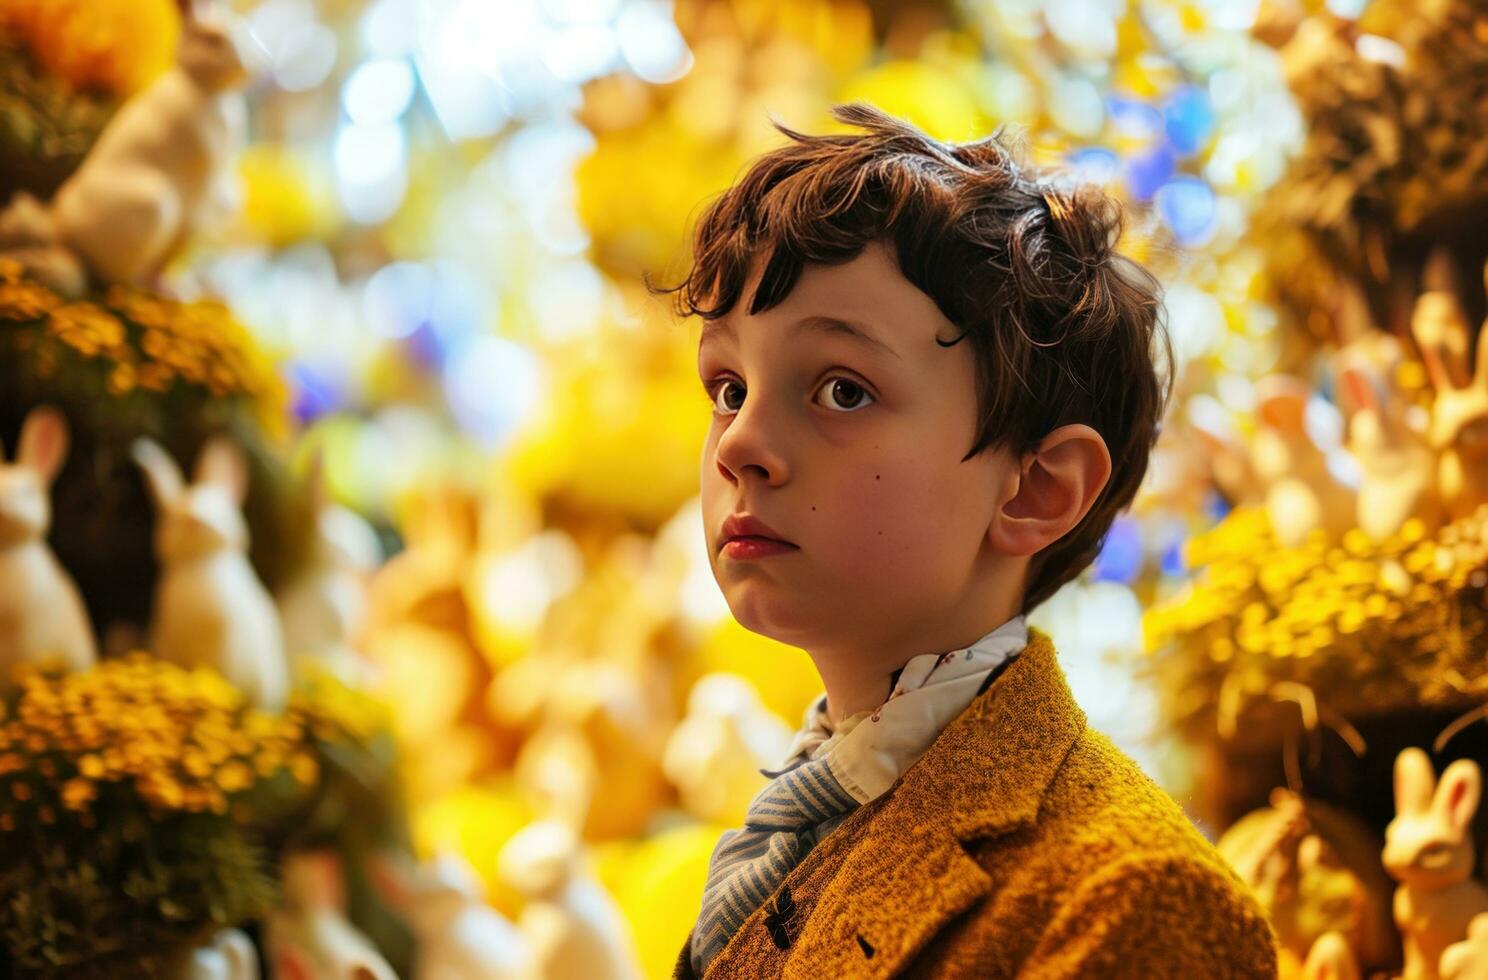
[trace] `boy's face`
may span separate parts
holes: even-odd
[[[704,326],[699,352],[699,374],[714,396],[714,417],[702,458],[701,495],[710,564],[735,618],[748,629],[807,650],[868,650],[909,645],[931,625],[962,613],[998,565],[988,533],[1009,486],[1016,486],[1018,463],[1009,451],[987,451],[962,463],[977,430],[974,358],[970,340],[942,349],[962,334],[929,297],[902,277],[890,247],[878,242],[840,266],[807,265],[786,300],[757,316],[746,313],[762,268],[757,262],[743,296],[726,318]],[[796,547],[778,553],[748,558],[737,545],[725,549],[724,521],[734,514],[752,514]],[[849,321],[884,346],[811,326],[812,316]]]

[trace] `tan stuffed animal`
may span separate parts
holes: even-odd
[[[21,663],[58,662],[66,669],[81,672],[96,662],[96,645],[83,604],[75,584],[45,541],[51,518],[49,487],[60,470],[67,453],[68,431],[64,416],[54,408],[40,406],[29,413],[23,423],[15,463],[6,464],[0,448],[0,690],[10,682],[11,667]]]
[[[1446,948],[1467,936],[1470,921],[1488,910],[1488,887],[1473,878],[1474,848],[1469,829],[1480,798],[1482,774],[1473,761],[1462,758],[1448,766],[1437,784],[1431,760],[1422,749],[1412,747],[1400,752],[1395,765],[1396,816],[1387,828],[1383,862],[1388,872],[1401,883],[1395,892],[1394,919],[1404,939],[1405,961],[1403,980],[1439,980],[1439,964]]]

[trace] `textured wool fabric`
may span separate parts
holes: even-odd
[[[1277,973],[1275,934],[1253,897],[1174,802],[1103,736],[1089,729],[1065,682],[1050,636],[1032,627],[1028,645],[991,686],[967,707],[889,791],[855,810],[818,842],[712,960],[706,978],[942,977],[947,978],[1270,978]],[[693,978],[690,935],[677,960],[675,977]]]
[[[749,915],[771,896],[784,877],[822,836],[830,832],[855,807],[887,791],[902,773],[919,758],[941,732],[1028,642],[1027,618],[1018,614],[964,648],[915,656],[896,672],[889,695],[882,704],[833,727],[824,694],[808,712],[780,770],[762,772],[773,779],[752,801],[742,829],[726,831],[711,856],[700,916],[693,930],[692,969],[701,974]]]

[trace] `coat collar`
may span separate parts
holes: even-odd
[[[1046,789],[1087,721],[1066,684],[1049,634],[1031,626],[1029,644],[1000,677],[948,726],[921,759],[905,772],[820,895],[785,966],[785,977],[891,976],[949,921],[991,890],[994,883],[965,847],[967,842],[999,836],[1033,823]]]

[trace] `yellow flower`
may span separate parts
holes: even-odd
[[[170,0],[133,0],[129,3],[97,2],[93,0],[0,0],[0,25],[22,38],[43,68],[79,89],[102,89],[118,96],[132,95],[170,65],[180,28],[179,8]]]
[[[113,314],[91,303],[85,302],[72,302],[53,309],[47,321],[47,330],[64,343],[86,356],[93,357],[105,352],[116,355],[125,343],[125,325]]]
[[[75,778],[68,781],[63,785],[61,794],[64,805],[68,810],[79,811],[86,809],[88,804],[96,798],[96,788],[94,784],[83,778]]]
[[[319,766],[314,757],[306,753],[299,753],[290,760],[290,772],[297,781],[306,786],[313,786],[319,775]]]
[[[0,319],[20,322],[39,320],[61,303],[60,298],[44,285],[28,280],[22,281],[6,279],[0,282]]]
[[[248,787],[253,782],[254,776],[253,772],[241,762],[234,760],[218,770],[216,776],[217,786],[225,792],[230,793],[238,792]]]

